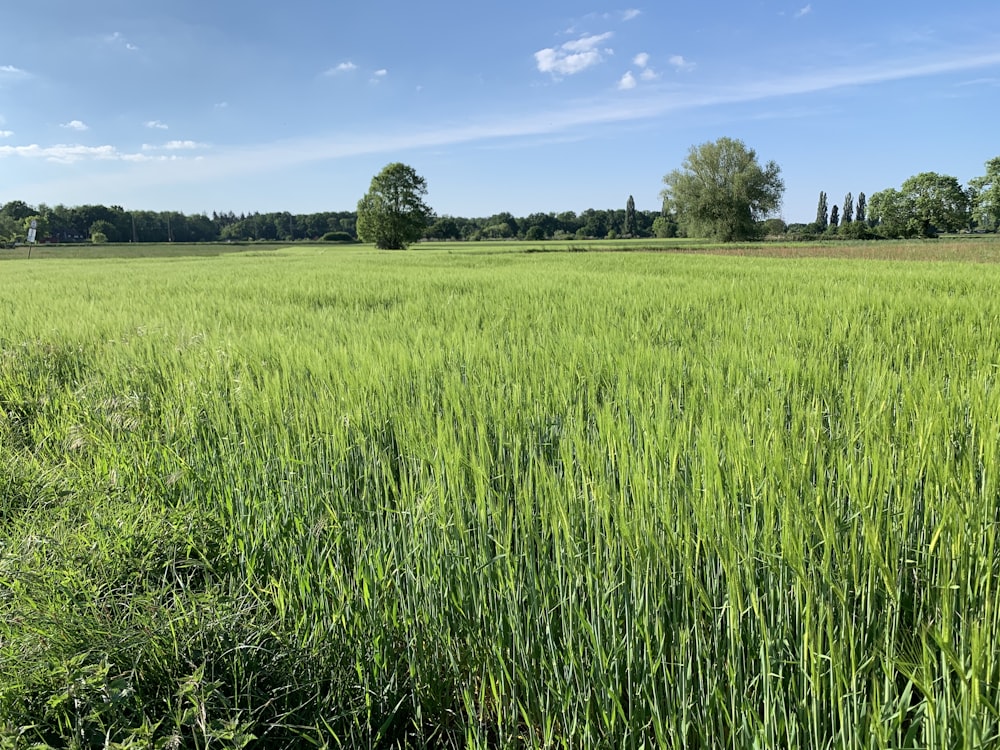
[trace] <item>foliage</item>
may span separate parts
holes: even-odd
[[[658,238],[672,238],[678,236],[678,226],[677,222],[673,217],[667,216],[659,216],[654,220],[652,229],[654,236]]]
[[[830,211],[829,223],[829,227],[835,229],[839,227],[840,221],[839,210],[837,205],[834,205]]]
[[[636,219],[636,212],[634,199],[632,195],[629,195],[626,205],[625,221],[624,223],[623,232],[626,237],[633,237],[638,235],[638,227]]]
[[[322,242],[341,243],[354,243],[356,240],[349,232],[337,231],[335,232],[328,232],[321,237]]]
[[[92,244],[105,244],[109,241],[107,236],[103,233],[99,231],[94,231],[96,232],[92,232],[90,239]]]
[[[680,226],[687,236],[707,236],[723,241],[747,240],[758,236],[758,223],[780,207],[784,186],[778,165],[772,160],[762,167],[758,164],[755,151],[747,147],[742,141],[729,138],[720,138],[691,148],[681,168],[664,176],[665,188],[662,193],[665,212],[675,213]]]
[[[841,221],[844,224],[852,222],[854,215],[854,200],[851,192],[848,192],[845,196],[843,201]]]
[[[967,227],[970,219],[969,196],[954,177],[927,172],[906,179],[899,190],[889,189],[873,194],[868,210],[870,219],[877,224],[881,234],[891,237],[934,237],[940,232],[952,232]]]
[[[788,228],[786,223],[781,218],[771,218],[765,220],[762,224],[762,232],[765,237],[779,237],[784,235]]]
[[[357,225],[359,238],[365,242],[372,242],[379,249],[402,249],[422,236],[432,216],[432,211],[423,200],[427,192],[426,181],[410,166],[398,162],[387,165],[372,180],[368,193],[359,201],[357,209],[358,218]]]
[[[863,223],[867,221],[867,200],[864,192],[860,192],[857,199],[857,208],[855,218],[856,222]]]
[[[815,223],[817,226],[819,231],[823,231],[827,227],[828,221],[828,209],[827,194],[822,190],[819,195]]]
[[[1000,156],[986,162],[986,174],[970,181],[970,195],[972,211],[979,226],[983,228],[996,230],[1000,225]]]

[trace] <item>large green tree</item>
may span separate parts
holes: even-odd
[[[398,162],[387,165],[372,180],[369,190],[357,205],[357,231],[360,239],[365,242],[373,242],[379,249],[402,249],[421,237],[432,217],[432,211],[423,200],[427,191],[425,179],[409,166]]]
[[[687,236],[708,236],[724,241],[746,240],[758,236],[758,223],[780,207],[784,185],[778,165],[772,160],[762,167],[758,162],[755,151],[737,139],[721,138],[691,148],[681,168],[673,171],[664,177],[665,188],[662,193],[665,213],[676,214],[678,223]]]
[[[934,237],[940,232],[950,232],[968,226],[970,217],[969,196],[955,177],[927,172],[908,178],[899,190],[891,189],[878,192],[872,196],[868,208],[869,218],[878,224],[880,233],[886,236],[901,237]]]

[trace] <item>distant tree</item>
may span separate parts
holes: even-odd
[[[359,237],[366,242],[373,242],[379,249],[402,249],[421,237],[432,215],[431,209],[423,200],[427,192],[426,181],[410,166],[398,162],[387,165],[372,179],[368,193],[360,199],[357,208],[357,228]]]
[[[787,232],[788,227],[784,220],[780,218],[770,218],[763,222],[762,227],[764,236],[769,237],[775,237],[783,235]]]
[[[925,172],[909,178],[902,185],[900,191],[909,213],[909,221],[913,234],[925,237],[934,237],[940,232],[951,232],[968,226],[970,216],[969,197],[955,177],[929,172]]]
[[[819,195],[816,217],[816,225],[821,230],[825,229],[828,223],[828,211],[827,194],[822,190]]]
[[[844,198],[842,209],[841,223],[844,224],[849,223],[853,221],[853,197],[851,192],[848,192]]]
[[[911,237],[914,233],[910,224],[910,208],[901,192],[893,188],[889,188],[872,195],[871,202],[868,208],[871,220],[877,228],[880,235],[887,237]]]
[[[1000,224],[1000,157],[996,157],[986,162],[986,174],[970,181],[970,204],[973,216],[982,228],[997,229]]]
[[[636,215],[635,204],[633,196],[629,195],[626,206],[624,226],[624,234],[629,237],[637,236],[638,233]]]
[[[673,238],[677,236],[678,232],[678,224],[672,217],[664,216],[659,216],[654,219],[652,226],[652,230],[655,237],[660,238]]]
[[[756,153],[739,140],[723,138],[691,148],[680,169],[673,171],[664,177],[665,188],[662,193],[665,212],[675,214],[680,228],[689,236],[709,236],[724,241],[746,240],[757,236],[760,221],[780,207],[784,185],[780,175],[780,168],[773,160],[762,166],[758,163]]]
[[[89,233],[92,238],[96,234],[102,234],[105,238],[104,242],[116,242],[120,241],[117,229],[114,224],[104,219],[93,222],[89,228]]]
[[[2,215],[20,222],[38,213],[36,209],[23,202],[24,201],[15,200],[4,204],[0,211],[0,215]]]
[[[461,238],[461,231],[456,221],[452,218],[447,216],[436,219],[432,225],[425,231],[425,235],[428,239],[445,240],[456,240]]]
[[[605,238],[609,230],[607,216],[607,212],[601,210],[587,209],[580,216],[583,223],[581,228],[585,237],[596,238]]]
[[[545,234],[543,228],[538,225],[531,225],[525,233],[525,239],[531,241],[539,241],[545,239]]]
[[[866,212],[867,206],[866,196],[864,192],[860,192],[857,199],[857,202],[855,218],[856,221],[862,223],[866,222],[867,218]]]
[[[837,228],[840,223],[839,210],[837,205],[835,205],[830,209],[829,226],[831,228]]]
[[[105,244],[109,241],[106,235],[100,232],[95,232],[91,234],[90,239],[93,244]]]

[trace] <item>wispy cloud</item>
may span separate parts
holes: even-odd
[[[8,138],[14,135],[14,132],[9,130],[0,130],[0,138]]]
[[[79,120],[72,120],[59,126],[62,128],[76,131],[81,132],[89,130],[89,126],[88,126],[83,122]]]
[[[17,157],[28,159],[37,159],[60,164],[72,164],[83,161],[95,161],[112,162],[116,161],[137,163],[148,162],[192,161],[191,159],[173,154],[172,155],[124,152],[112,145],[86,146],[75,144],[58,144],[44,147],[36,144],[21,146],[0,146],[0,158]],[[195,157],[195,161],[203,157]]]
[[[808,4],[803,7],[797,10],[794,15],[796,19],[804,17],[812,12],[812,8],[811,4]]]
[[[145,127],[152,129],[156,129],[165,130],[169,129],[168,125],[158,120],[153,120],[145,122]]]
[[[183,158],[178,152],[131,154],[121,152],[111,146],[0,146],[0,157],[18,156],[68,162],[83,159],[126,162],[164,162],[154,170],[143,170],[138,163],[134,172],[123,173],[119,170],[102,176],[87,175],[88,187],[99,179],[119,190],[126,179],[129,186],[159,186],[165,182],[180,183],[228,178],[296,165],[373,154],[397,154],[408,150],[509,142],[519,138],[528,144],[541,137],[586,136],[585,127],[646,120],[673,113],[729,104],[788,99],[783,105],[795,107],[793,97],[847,87],[872,86],[900,80],[925,78],[950,73],[987,69],[1000,65],[1000,51],[919,61],[907,60],[877,60],[863,66],[828,68],[822,73],[749,79],[714,88],[703,85],[676,87],[667,92],[652,89],[624,101],[621,97],[570,106],[554,105],[548,109],[499,118],[485,114],[476,120],[452,127],[421,126],[410,123],[398,129],[364,133],[333,132],[323,136],[237,148],[218,148],[203,157]]]
[[[7,80],[12,80],[14,81],[29,78],[29,73],[25,70],[12,65],[0,65],[0,82]]]
[[[350,61],[346,61],[330,68],[324,72],[323,76],[334,76],[356,70],[358,66]]]
[[[613,36],[613,32],[607,32],[602,34],[586,36],[565,43],[557,48],[545,48],[534,53],[538,71],[548,73],[556,77],[563,75],[571,75],[581,72],[602,62],[607,54],[611,54],[612,50],[600,48],[602,44]]]
[[[104,36],[104,43],[111,45],[118,45],[122,46],[129,51],[138,51],[138,46],[137,46],[126,39],[121,33],[117,31]]]
[[[172,151],[193,150],[207,148],[207,144],[201,143],[191,140],[171,140],[161,145],[143,144],[141,149],[146,152],[155,151]]]
[[[93,147],[78,145],[61,144],[45,147],[34,144],[24,146],[0,146],[0,157],[13,156],[42,159],[62,163],[73,163],[84,159],[97,160],[107,160],[120,159],[121,155],[115,148],[109,145]]]
[[[639,67],[643,68],[647,66],[649,62],[650,56],[648,53],[643,52],[636,55],[633,59],[633,63]]]
[[[668,63],[678,71],[692,71],[696,66],[696,64],[687,60],[682,55],[674,55],[668,58]]]
[[[637,9],[628,9],[623,12],[622,17],[624,21],[629,21],[634,19],[641,15],[641,11]]]

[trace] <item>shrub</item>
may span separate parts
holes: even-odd
[[[355,239],[350,233],[342,231],[331,231],[322,236],[321,241],[335,243],[352,243],[357,241]]]

